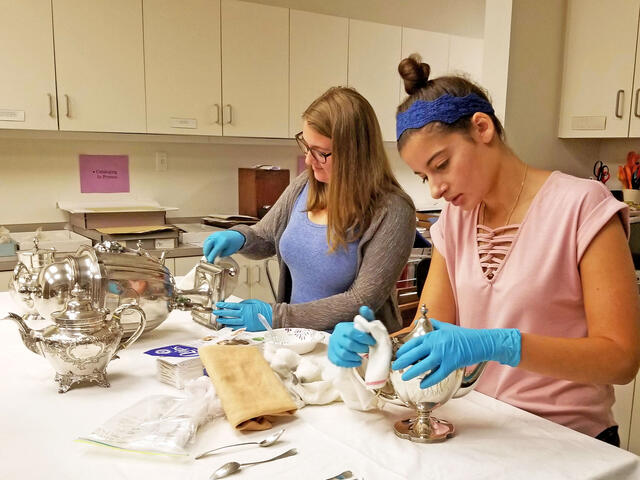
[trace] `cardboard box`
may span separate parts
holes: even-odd
[[[94,229],[103,227],[144,226],[162,225],[166,224],[166,212],[170,210],[177,210],[177,208],[160,206],[156,201],[125,201],[105,203],[76,203],[60,201],[57,206],[69,213],[69,224],[85,229]]]
[[[126,247],[134,249],[138,247],[138,241],[141,241],[141,247],[147,250],[170,249],[178,247],[180,231],[171,225],[167,225],[165,229],[143,233],[124,233],[118,234],[102,232],[96,229],[86,229],[76,226],[72,227],[74,231],[82,235],[91,239],[94,245],[107,240],[116,241]]]

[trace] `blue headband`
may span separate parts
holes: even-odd
[[[396,122],[396,128],[397,140],[408,129],[421,128],[431,122],[437,121],[449,124],[453,123],[462,117],[471,115],[477,112],[482,112],[488,114],[493,114],[494,110],[490,103],[475,93],[472,93],[463,97],[459,97],[446,94],[432,101],[418,100],[413,103],[407,110],[397,115]]]

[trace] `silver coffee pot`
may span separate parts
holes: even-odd
[[[394,404],[408,407],[416,410],[416,415],[407,419],[399,421],[394,424],[394,432],[401,438],[420,443],[429,443],[443,441],[455,434],[455,426],[447,421],[431,416],[431,412],[451,399],[463,396],[472,390],[484,369],[487,362],[482,362],[476,366],[467,374],[464,368],[455,370],[440,382],[426,389],[420,387],[421,376],[405,382],[401,377],[406,369],[394,371],[390,369],[390,374],[389,378],[382,388],[375,390],[378,396],[384,400]],[[393,354],[392,360],[400,347],[413,338],[419,337],[433,331],[433,327],[427,316],[427,310],[424,304],[421,308],[421,316],[414,324],[412,328],[407,334],[391,337]]]
[[[21,316],[11,312],[5,319],[13,320],[18,324],[23,342],[30,350],[47,358],[56,371],[55,380],[58,384],[58,393],[65,393],[72,385],[82,382],[94,382],[103,387],[110,387],[106,375],[106,366],[112,359],[117,358],[116,353],[132,344],[142,333],[146,325],[146,317],[144,311],[136,304],[122,304],[112,314],[106,309],[94,309],[91,295],[76,283],[69,293],[64,309],[50,315],[54,323],[40,330],[35,330],[28,327]],[[137,328],[126,342],[121,342],[124,331],[120,323],[121,316],[128,311],[139,316]]]
[[[44,318],[51,319],[55,313],[63,309],[75,284],[88,293],[93,309],[113,311],[121,305],[135,303],[144,311],[147,318],[145,332],[155,328],[164,321],[173,309],[190,310],[194,319],[212,328],[220,328],[211,313],[215,308],[215,302],[226,298],[236,286],[239,268],[236,262],[230,258],[223,258],[213,265],[203,262],[197,267],[194,288],[183,290],[176,288],[174,277],[164,264],[164,256],[156,258],[140,247],[136,249],[126,248],[116,242],[106,241],[93,247],[81,246],[75,253],[48,265],[41,270],[32,294],[35,309]],[[138,327],[132,312],[123,312],[121,320],[125,338],[131,336]]]
[[[48,265],[54,262],[55,248],[49,248],[43,249],[39,248],[39,242],[37,234],[33,239],[34,247],[32,250],[17,251],[18,262],[15,267],[9,280],[8,288],[11,298],[19,307],[22,313],[26,315],[28,319],[38,319],[40,318],[34,304],[33,294],[37,291],[38,277],[41,270]]]

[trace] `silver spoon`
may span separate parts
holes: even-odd
[[[210,450],[204,452],[195,457],[195,459],[199,459],[210,454],[215,451],[222,449],[236,446],[247,445],[255,444],[261,447],[266,447],[270,446],[276,442],[284,432],[286,430],[283,428],[273,433],[264,439],[260,441],[246,442],[228,445],[220,447]]]
[[[239,470],[242,466],[246,466],[259,464],[273,461],[291,456],[297,454],[297,450],[293,448],[275,457],[265,460],[261,461],[244,463],[232,462],[227,463],[222,466],[212,473],[210,479],[219,479],[227,476],[232,474]]]

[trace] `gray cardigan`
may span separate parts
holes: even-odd
[[[376,313],[376,318],[381,320],[390,332],[400,329],[402,323],[396,300],[395,284],[410,255],[415,236],[415,210],[405,199],[396,194],[388,194],[383,197],[371,223],[360,239],[357,250],[357,276],[346,292],[310,302],[297,304],[284,303],[291,299],[292,280],[287,266],[282,259],[279,249],[280,239],[288,223],[294,203],[307,182],[308,177],[305,171],[291,183],[263,219],[253,226],[239,225],[232,228],[246,236],[245,244],[239,252],[252,259],[261,259],[276,255],[279,261],[280,273],[277,295],[277,303],[273,305],[273,328],[298,327],[320,330],[331,330],[338,322],[351,321],[361,305],[369,305]]]

